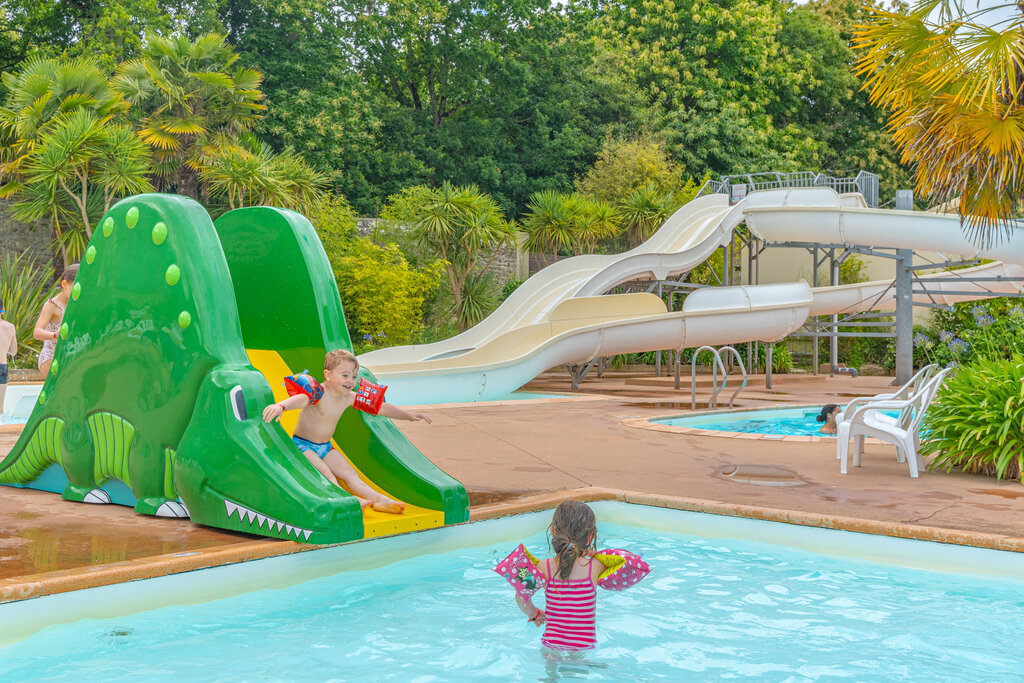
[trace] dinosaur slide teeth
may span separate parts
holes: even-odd
[[[286,524],[269,516],[259,513],[229,500],[224,500],[226,514],[229,519],[237,513],[239,521],[247,521],[250,526],[261,529],[266,525],[266,531],[275,531],[279,533],[283,530],[288,537],[294,536],[296,540],[308,541],[313,531]]]

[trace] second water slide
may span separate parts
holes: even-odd
[[[1008,238],[993,246],[981,248],[965,237],[959,216],[925,212],[868,209],[859,194],[838,194],[830,188],[791,188],[752,193],[746,200],[743,209],[745,222],[754,235],[769,242],[793,242],[866,246],[936,252],[948,257],[991,259],[995,262],[974,267],[919,276],[914,302],[945,305],[1019,292],[1024,286],[1018,278],[1024,277],[1024,233],[1012,229]],[[892,310],[896,307],[894,280],[878,281],[813,289],[812,316]]]
[[[940,252],[949,256],[993,258],[1004,260],[965,270],[936,273],[917,278],[929,292],[914,295],[916,301],[949,304],[1019,291],[1019,282],[1008,278],[1024,277],[1024,240],[1014,232],[1003,244],[982,251],[965,239],[957,216],[866,208],[860,195],[840,195],[830,188],[801,188],[758,192],[730,209],[724,195],[705,196],[683,207],[653,238],[639,248],[618,256],[580,256],[549,267],[520,287],[522,298],[510,300],[476,328],[440,344],[380,350],[360,357],[383,383],[391,384],[389,399],[401,404],[477,401],[501,397],[553,366],[585,363],[597,357],[623,353],[759,341],[774,342],[801,328],[808,316],[893,309],[896,298],[892,280],[810,289],[804,282],[702,289],[688,295],[681,312],[668,313],[661,299],[649,294],[594,296],[621,282],[647,275],[658,279],[693,268],[727,238],[738,223],[745,220],[754,234],[765,241],[855,245]],[[675,253],[655,251],[670,246],[683,250]],[[980,282],[964,280],[968,276],[989,278]]]

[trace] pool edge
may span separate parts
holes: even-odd
[[[564,500],[576,500],[584,502],[615,501],[639,505],[845,531],[897,538],[1024,553],[1024,537],[1020,537],[936,527],[722,502],[718,501],[595,487],[587,487],[524,497],[471,508],[469,523],[551,509]],[[273,540],[255,540],[226,546],[160,555],[102,565],[95,565],[0,580],[0,604],[19,602],[34,598],[144,579],[154,578],[255,560],[312,551],[328,547]]]

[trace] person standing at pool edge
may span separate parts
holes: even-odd
[[[16,329],[14,325],[8,321],[3,320],[2,316],[6,311],[2,300],[0,300],[0,415],[3,414],[4,401],[8,382],[8,374],[7,355],[14,356],[18,351]]]
[[[356,496],[363,508],[370,506],[375,510],[397,514],[404,511],[404,504],[375,491],[362,481],[346,457],[332,447],[331,440],[343,411],[352,407],[356,396],[353,390],[358,384],[359,363],[353,354],[342,349],[327,352],[324,362],[324,381],[320,384],[309,378],[312,383],[312,394],[297,393],[282,401],[266,407],[263,412],[265,422],[278,421],[286,410],[299,409],[300,413],[292,440],[314,467],[335,485],[341,479],[346,490]],[[411,413],[384,402],[377,414],[394,419],[423,420],[430,424],[430,418],[420,413]]]
[[[60,281],[61,292],[56,296],[48,300],[44,305],[35,326],[33,337],[44,342],[43,347],[38,356],[38,368],[45,378],[48,374],[55,354],[56,346],[65,311],[80,264],[72,264],[63,271]]]
[[[817,422],[825,422],[818,433],[829,434],[837,434],[837,415],[841,412],[841,408],[835,404],[828,404],[823,407],[821,412],[816,418]]]

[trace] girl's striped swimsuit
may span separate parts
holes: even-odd
[[[582,650],[592,648],[596,645],[595,623],[596,587],[590,578],[578,580],[563,581],[556,578],[547,583],[545,606],[546,629],[541,641],[543,645],[556,650]]]

